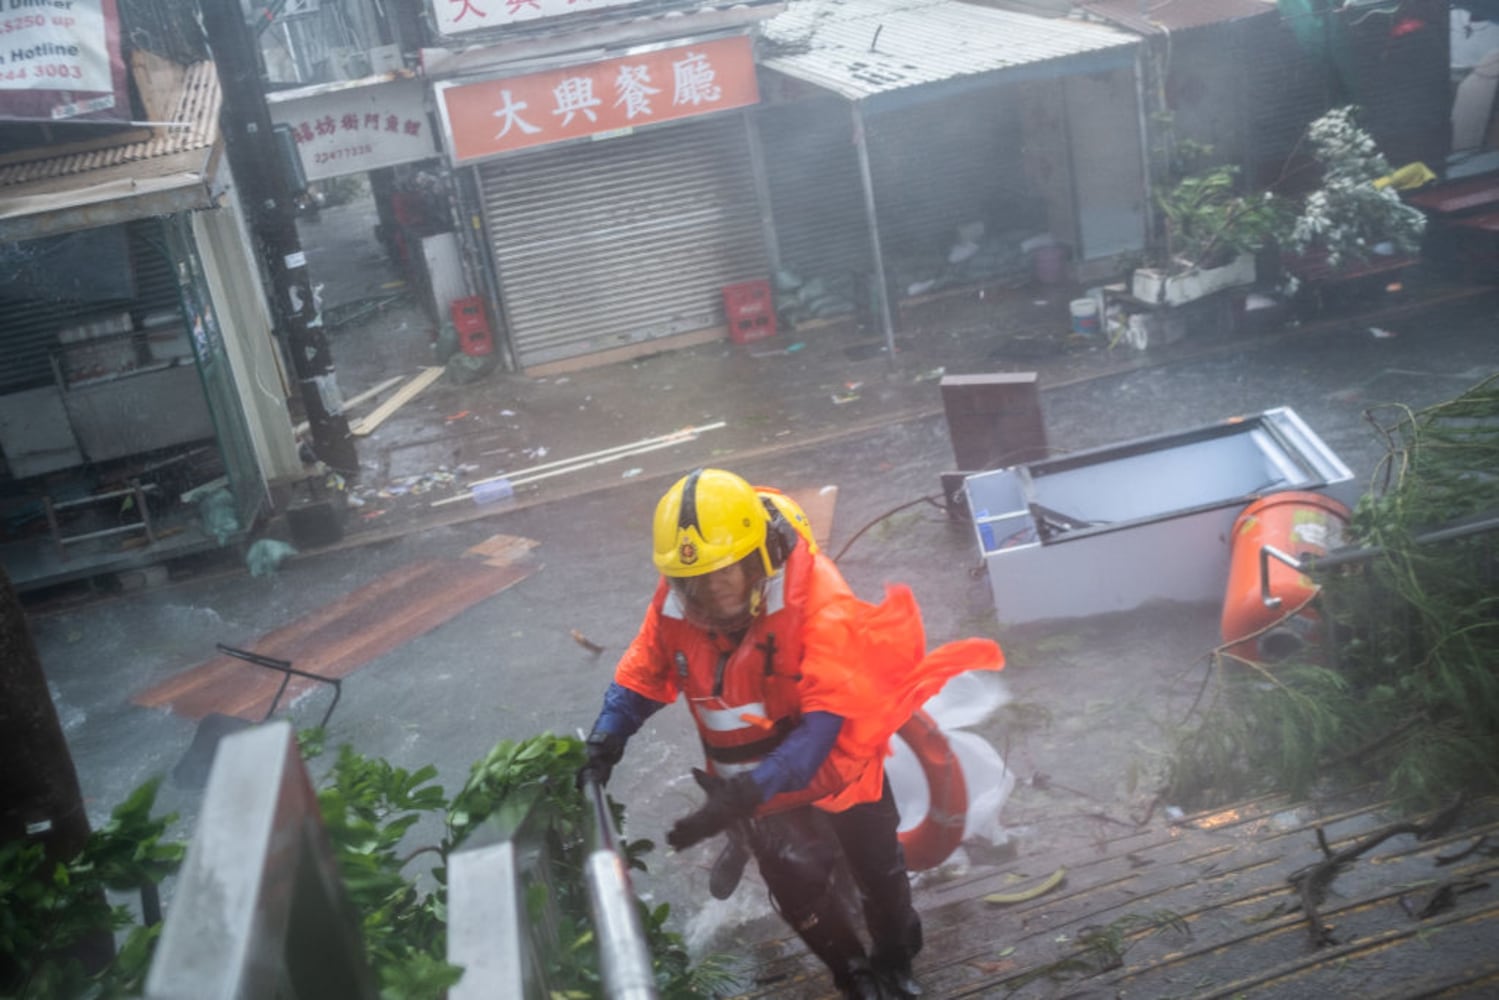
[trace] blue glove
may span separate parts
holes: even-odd
[[[698,783],[708,794],[708,800],[702,807],[677,821],[667,835],[667,843],[676,850],[683,850],[721,832],[737,821],[751,816],[762,801],[760,789],[747,772],[726,780],[694,768],[693,774]]]

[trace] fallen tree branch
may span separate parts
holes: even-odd
[[[1424,823],[1407,821],[1392,824],[1336,852],[1332,851],[1321,826],[1315,830],[1324,858],[1321,862],[1288,875],[1288,880],[1298,891],[1313,947],[1321,947],[1335,942],[1316,908],[1325,897],[1326,890],[1341,869],[1361,855],[1394,836],[1409,833],[1423,841],[1440,835],[1451,829],[1466,798],[1459,794],[1453,802]]]
[[[1471,845],[1455,854],[1437,856],[1434,860],[1434,864],[1438,866],[1445,866],[1461,860],[1485,847],[1488,839],[1488,835],[1484,834],[1477,837]]]

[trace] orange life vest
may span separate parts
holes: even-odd
[[[925,639],[918,608],[906,587],[891,588],[881,605],[869,605],[855,597],[830,559],[798,543],[780,571],[765,581],[764,604],[739,642],[689,624],[664,579],[658,587],[641,629],[616,668],[615,681],[646,697],[668,703],[683,693],[694,718],[712,770],[723,775],[753,770],[807,711],[827,711],[845,719],[836,742],[806,787],[776,795],[759,808],[762,815],[809,802],[833,813],[880,798],[889,737],[952,675],[970,669],[999,669],[1003,661],[997,645],[985,639],[949,644],[924,658]]]

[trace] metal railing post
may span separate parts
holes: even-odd
[[[359,918],[344,890],[313,787],[300,758],[292,726],[283,721],[260,725],[225,739],[218,748],[199,820],[146,982],[146,1000],[239,1000],[256,997],[333,997],[373,1000],[379,995],[364,955]]]
[[[585,862],[585,876],[591,901],[603,982],[608,1000],[656,1000],[657,994],[651,958],[639,914],[638,904],[630,885],[626,864],[617,847],[618,839],[603,789],[591,780],[585,780],[582,791],[589,805],[589,854]]]

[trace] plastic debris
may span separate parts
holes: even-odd
[[[1387,329],[1379,327],[1369,327],[1370,334],[1377,339],[1387,339],[1397,337],[1396,333]]]
[[[495,502],[513,496],[514,490],[513,486],[508,479],[502,477],[472,485],[471,490],[475,503],[481,505]]]
[[[265,538],[255,542],[247,552],[246,561],[252,576],[259,577],[273,574],[285,559],[297,554],[297,549],[290,544],[279,540]]]
[[[213,537],[219,546],[224,546],[231,537],[239,532],[241,527],[237,517],[233,495],[227,489],[221,488],[205,494],[199,498],[198,505],[199,515],[204,531]]]
[[[847,392],[845,393],[836,393],[831,396],[832,402],[836,405],[843,405],[857,400],[861,397],[855,392]]]
[[[622,473],[622,478],[632,478],[639,475],[643,472],[643,468],[638,467],[629,469]]]

